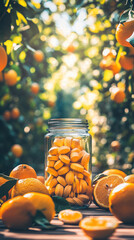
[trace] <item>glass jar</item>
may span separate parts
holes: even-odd
[[[91,178],[92,174],[91,170],[92,150],[92,139],[89,133],[88,125],[88,121],[84,119],[66,118],[61,118],[59,119],[50,119],[48,122],[48,132],[45,136],[45,183],[48,189],[51,196],[55,196],[53,195],[64,197],[71,205],[78,206],[89,206],[91,202],[92,198],[92,193]]]

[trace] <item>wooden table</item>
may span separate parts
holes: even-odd
[[[8,229],[3,226],[2,222],[0,222],[0,240],[70,240],[87,240],[91,238],[86,237],[83,232],[78,226],[79,225],[65,225],[56,218],[51,223],[60,225],[56,230],[46,231],[35,228],[32,228],[26,231],[17,232],[8,230]],[[108,239],[113,240],[128,240],[132,239],[134,240],[134,225],[126,225],[122,223],[120,223],[114,234]],[[89,209],[83,210],[80,211],[83,213],[83,217],[90,216],[111,216],[111,213],[108,211],[100,209],[93,204],[92,204]]]

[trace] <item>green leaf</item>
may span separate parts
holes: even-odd
[[[55,206],[55,210],[57,214],[58,213],[62,210],[66,209],[70,209],[71,207],[67,200],[64,199],[64,198],[57,196],[53,196],[52,198],[54,202]]]
[[[57,225],[50,224],[50,222],[46,219],[44,215],[41,211],[37,210],[36,214],[33,220],[33,224],[34,228],[35,226],[40,228],[43,229],[48,230],[52,230],[57,228]]]
[[[134,11],[131,9],[126,9],[128,10],[124,11],[120,18],[120,23],[123,23],[127,21],[132,19],[133,17],[134,19]]]
[[[0,177],[2,177],[7,180],[19,180],[17,178],[9,177],[9,176],[2,173],[0,173]]]
[[[108,175],[101,173],[99,174],[98,174],[94,177],[93,181],[93,185],[94,184],[100,179],[103,177],[106,177]]]
[[[14,179],[7,181],[7,182],[0,186],[0,198],[1,198],[5,195],[7,195],[9,190],[16,184],[17,180],[18,179]]]
[[[0,42],[3,42],[9,39],[11,32],[11,15],[7,12],[2,12],[4,13],[0,15]]]
[[[30,28],[26,29],[25,28],[21,30],[20,31],[25,39],[27,39],[27,41],[32,39],[33,37],[39,33],[39,31],[37,25],[34,23],[33,22],[31,19],[27,18],[27,20],[29,27]]]

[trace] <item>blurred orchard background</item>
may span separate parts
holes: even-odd
[[[44,170],[44,136],[47,131],[47,123],[50,118],[84,118],[88,119],[90,127],[90,131],[93,137],[93,166],[99,169],[104,169],[112,167],[117,167],[129,173],[134,171],[134,83],[133,79],[134,75],[133,69],[134,65],[134,49],[131,44],[128,46],[122,46],[116,39],[116,29],[122,13],[127,10],[122,19],[126,21],[131,9],[132,16],[133,18],[133,1],[115,0],[98,0],[94,1],[74,0],[0,0],[0,41],[1,47],[5,49],[8,58],[6,67],[0,71],[0,168],[1,172],[8,174],[12,168],[21,163],[27,163],[43,174]],[[4,58],[0,54],[0,68]],[[117,89],[119,93],[118,97],[113,96]],[[20,145],[20,148],[13,148],[15,144]]]

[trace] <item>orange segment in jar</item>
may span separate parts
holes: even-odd
[[[63,175],[67,173],[69,171],[69,167],[67,166],[65,166],[63,167],[58,170],[58,175]]]
[[[71,145],[72,137],[66,137],[64,140],[64,145],[70,147],[71,149]]]
[[[80,148],[80,140],[78,139],[72,139],[71,143],[71,147],[72,149],[75,148]]]
[[[80,183],[78,179],[77,178],[76,176],[75,178],[75,182],[74,180],[73,188],[75,193],[79,193],[80,191]]]
[[[89,200],[89,196],[85,194],[80,194],[77,196],[78,198],[79,199],[85,203],[87,203]]]
[[[72,192],[74,191],[70,192],[69,197],[73,198],[74,196],[74,192]]]
[[[70,171],[66,174],[65,179],[67,184],[73,184],[74,180],[74,175],[73,171]]]
[[[62,163],[59,159],[55,164],[54,167],[57,171],[58,170],[63,166],[63,161]]]
[[[80,160],[80,156],[78,152],[71,152],[70,156],[71,160],[71,162],[78,162]]]
[[[75,152],[80,153],[82,151],[78,148],[75,148],[71,150],[71,153]]]
[[[71,163],[70,162],[70,158],[66,155],[59,155],[60,160],[64,163],[67,164]]]
[[[59,177],[58,175],[57,180],[61,185],[65,187],[66,186],[66,182],[64,178],[60,176]]]
[[[46,170],[48,173],[56,177],[58,176],[58,175],[57,171],[53,168],[47,167]]]
[[[74,172],[74,173],[78,179],[83,179],[83,177],[84,177],[82,173],[76,172]]]
[[[84,167],[81,165],[77,163],[71,163],[70,168],[75,171],[83,173],[82,172],[84,171]]]
[[[57,179],[55,178],[54,178],[50,181],[49,185],[51,189],[52,188],[55,187],[57,183]]]
[[[45,184],[47,186],[48,186],[50,182],[53,178],[53,176],[51,175],[46,179]]]
[[[64,145],[64,139],[62,138],[55,138],[54,143],[54,145],[60,147]]]
[[[83,166],[87,169],[88,164],[90,159],[90,154],[87,153],[86,152],[82,158],[81,163],[82,167]]]
[[[49,154],[52,155],[58,155],[58,147],[54,146],[55,147],[51,147],[49,150]]]
[[[62,155],[66,154],[70,152],[70,147],[66,146],[62,146],[58,148],[60,149],[58,151],[59,155],[61,154],[64,154]]]
[[[48,167],[53,167],[55,163],[55,161],[48,161],[47,164]]]
[[[85,177],[90,177],[91,176],[89,172],[88,171],[84,169],[83,174]]]
[[[80,182],[80,191],[81,193],[85,193],[87,189],[87,184],[85,180],[81,179]]]
[[[57,184],[55,188],[55,195],[58,196],[62,197],[63,195],[64,188],[63,187],[61,184]]]
[[[73,199],[75,203],[75,205],[83,206],[83,201],[76,197],[73,197]]]
[[[57,161],[58,159],[58,155],[48,155],[47,160],[52,161]]]
[[[65,189],[64,190],[64,194],[63,195],[65,198],[68,197],[72,189],[72,186],[70,185],[66,185]]]
[[[74,202],[73,198],[69,197],[65,199],[71,204],[74,205],[75,204],[75,200]]]

